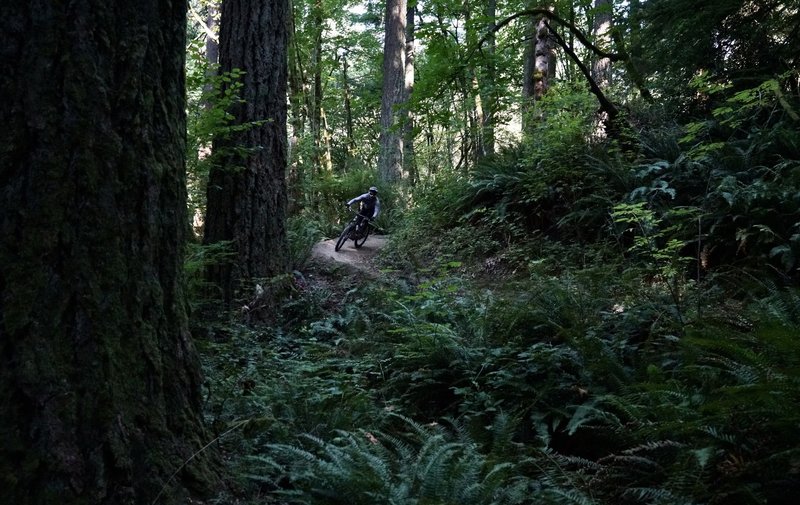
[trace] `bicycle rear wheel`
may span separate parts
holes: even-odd
[[[343,230],[340,235],[335,246],[335,251],[338,252],[344,244],[349,238],[354,225],[350,222]]]

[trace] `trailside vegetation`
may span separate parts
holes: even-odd
[[[416,33],[426,41],[418,55],[414,94],[406,105],[415,120],[417,180],[380,187],[385,209],[379,225],[392,236],[373,277],[308,260],[314,239],[335,236],[345,218],[341,203],[377,181],[377,127],[360,121],[379,107],[380,62],[368,34],[379,40],[382,9],[372,5],[357,19],[361,32],[328,40],[294,38],[294,53],[349,47],[335,59],[313,59],[324,68],[311,101],[326,112],[332,137],[309,139],[309,152],[300,142],[291,159],[293,279],[270,323],[252,327],[241,314],[195,322],[206,370],[207,418],[231,467],[229,486],[218,502],[316,504],[620,504],[783,503],[800,489],[800,402],[800,294],[796,288],[800,250],[798,76],[784,45],[795,36],[788,21],[733,0],[690,19],[675,0],[632,4],[623,12],[617,3],[554,3],[554,10],[520,2],[494,12],[445,1],[419,3]],[[526,40],[525,8],[557,33],[562,48],[552,55],[559,66],[533,104],[520,102],[523,54],[513,41]],[[295,2],[294,8],[343,21],[340,3]],[[289,108],[297,140],[320,133],[320,125],[300,128],[307,109]],[[763,65],[751,73],[731,48],[754,48]],[[735,24],[755,16],[772,27],[742,32]],[[522,111],[527,115],[517,136],[500,127]],[[493,97],[491,124],[482,117],[481,97]],[[712,49],[717,66],[708,69],[698,43]],[[599,40],[599,23],[612,18],[610,33]],[[588,69],[606,57],[603,79]],[[663,52],[669,32],[684,39]],[[327,148],[333,165],[319,164]]]
[[[794,121],[770,88],[787,86],[780,77],[725,96],[712,92],[716,105],[704,122],[677,123],[672,115],[641,109],[648,125],[635,133],[635,153],[592,138],[593,110],[588,92],[557,85],[540,104],[548,120],[536,126],[532,141],[502,150],[468,172],[452,169],[419,184],[412,209],[394,216],[391,247],[383,253],[383,273],[372,279],[313,262],[296,274],[293,290],[271,326],[252,329],[233,319],[215,323],[202,343],[208,378],[208,415],[234,468],[235,481],[219,502],[258,496],[261,502],[315,504],[752,503],[783,503],[798,490],[800,366],[800,294],[796,287],[799,153]]]
[[[709,504],[791,504],[800,491],[800,68],[800,0],[547,0],[398,0],[387,2],[344,0],[191,0],[187,29],[184,2],[153,0],[111,8],[95,0],[39,11],[16,0],[4,7],[0,21],[11,38],[0,50],[13,65],[0,79],[9,106],[3,110],[0,276],[1,479],[3,503],[168,504],[201,497],[206,504],[359,505]],[[377,184],[383,208],[375,229],[391,238],[376,262],[353,270],[313,258],[314,244],[337,235],[348,217],[343,203]],[[180,50],[189,33],[187,62]]]
[[[380,187],[385,209],[378,224],[392,238],[370,276],[312,260],[310,250],[317,239],[336,236],[345,218],[341,204],[377,181],[381,68],[382,6],[370,2],[356,15],[347,1],[292,3],[297,18],[291,47],[294,77],[290,110],[290,238],[294,271],[270,319],[254,327],[240,311],[193,319],[206,373],[206,416],[229,467],[228,487],[217,496],[217,503],[346,504],[787,504],[800,490],[800,292],[797,288],[800,253],[800,78],[796,69],[798,3],[727,0],[699,10],[683,0],[640,2],[507,2],[500,6],[446,1],[414,2],[416,45],[414,91],[403,106],[414,124],[415,178]],[[549,43],[548,67],[537,70],[537,44]],[[527,97],[522,79],[548,85]],[[312,16],[330,22],[321,35],[308,24]],[[359,28],[348,35],[334,27],[350,24]],[[304,74],[303,55],[314,65]]]

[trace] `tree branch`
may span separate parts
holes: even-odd
[[[496,23],[494,27],[481,37],[467,55],[467,59],[487,41],[490,36],[518,18],[528,16],[535,16],[539,15],[547,17],[551,20],[556,22],[567,29],[587,48],[602,58],[607,58],[613,62],[622,60],[626,56],[622,54],[607,52],[592,44],[580,30],[571,23],[561,18],[547,9],[536,8],[534,9],[527,9],[514,14]]]
[[[468,60],[474,51],[480,49],[490,36],[513,21],[521,17],[541,15],[549,18],[567,29],[588,49],[601,58],[608,58],[611,62],[622,61],[626,70],[632,81],[642,96],[648,101],[653,101],[651,94],[644,84],[644,80],[625,49],[621,33],[616,29],[611,32],[613,41],[620,52],[616,53],[607,52],[592,44],[580,30],[573,24],[561,18],[554,13],[546,9],[537,8],[524,10],[514,14],[500,21],[485,34],[468,53],[467,58]],[[569,56],[581,66],[580,62],[574,52],[568,50],[566,44],[560,44],[564,50],[573,53]],[[594,84],[588,74],[587,79]],[[555,33],[553,29],[548,26],[551,32]]]
[[[612,120],[617,116],[619,112],[612,102],[608,99],[592,77],[590,71],[582,61],[578,57],[572,49],[568,46],[564,40],[555,30],[550,27],[549,23],[545,22],[545,25],[558,43],[569,57],[574,61],[588,81],[591,91],[597,98],[600,104],[600,109],[608,114],[609,119]]]
[[[208,37],[212,39],[213,41],[218,42],[218,37],[202,18],[198,12],[194,8],[190,6],[190,13],[195,20],[201,27]]]

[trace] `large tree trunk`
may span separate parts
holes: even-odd
[[[226,301],[231,302],[242,282],[273,277],[288,271],[289,265],[286,225],[287,192],[285,179],[287,156],[286,136],[287,26],[289,13],[288,0],[261,1],[257,0],[224,0],[222,4],[220,47],[220,65],[223,72],[239,69],[244,71],[241,98],[245,101],[231,110],[237,124],[250,126],[229,138],[217,139],[213,148],[225,157],[224,165],[212,168],[209,183],[205,243],[212,244],[222,241],[231,241],[237,255],[232,263],[211,268],[210,277],[221,289]]]
[[[402,177],[403,165],[403,138],[399,116],[400,112],[399,108],[403,102],[405,94],[405,58],[406,54],[405,41],[405,32],[407,5],[406,0],[387,0],[385,16],[385,31],[382,96],[379,165],[379,176],[383,182],[393,182],[398,180]]]
[[[611,41],[610,34],[612,26],[612,9],[610,0],[595,0],[594,5],[593,36],[595,45],[606,51],[610,50]],[[592,78],[601,90],[607,90],[611,84],[611,60],[607,57],[599,57],[595,56],[592,66]]]
[[[187,503],[184,486],[208,480],[202,457],[190,459],[204,444],[200,397],[200,370],[187,328],[182,278],[183,247],[186,233],[184,54],[187,4],[182,0],[44,2],[4,0],[0,13],[3,71],[0,75],[2,138],[0,142],[0,227],[0,389],[0,504],[152,504]],[[172,482],[170,475],[191,460]]]

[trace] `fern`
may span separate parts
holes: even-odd
[[[624,490],[623,497],[632,497],[641,502],[651,504],[680,505],[688,505],[694,503],[688,500],[684,497],[677,496],[671,492],[667,490],[659,488],[649,488],[635,487]]]
[[[521,486],[520,477],[510,478],[516,472],[513,463],[489,464],[485,455],[478,451],[478,446],[467,438],[464,430],[457,438],[440,426],[424,426],[401,416],[393,416],[411,430],[406,433],[415,442],[416,448],[395,436],[388,436],[378,432],[374,435],[364,432],[340,432],[332,442],[308,435],[303,438],[313,446],[307,449],[285,444],[272,444],[268,448],[272,455],[264,460],[269,471],[279,467],[298,489],[304,490],[301,496],[294,490],[285,494],[296,498],[302,496],[306,503],[389,503],[406,504],[411,503],[470,504],[523,503],[521,499],[505,502],[501,497],[513,494]],[[281,459],[287,460],[288,464],[274,464]]]

